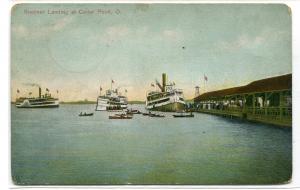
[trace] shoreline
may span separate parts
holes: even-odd
[[[63,101],[58,103],[63,104],[97,104],[97,102],[95,101],[82,101],[66,102]],[[135,104],[145,104],[145,101],[128,101],[129,106],[130,105]],[[16,104],[16,102],[10,102],[10,104]]]

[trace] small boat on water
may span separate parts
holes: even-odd
[[[129,114],[140,114],[142,113],[138,110],[131,109],[127,109],[126,113]]]
[[[116,114],[112,116],[109,116],[109,119],[131,119],[134,117],[132,115],[124,114]]]
[[[174,114],[173,117],[176,118],[189,117],[194,117],[194,114],[192,112],[188,113],[181,112],[180,114]]]
[[[143,116],[148,116],[152,113],[150,112],[146,113],[142,113]]]
[[[166,117],[164,115],[160,115],[160,114],[153,113],[149,111],[147,114],[146,112],[141,114],[144,116],[155,117]]]
[[[80,117],[83,116],[93,116],[93,113],[88,113],[84,112],[83,114],[82,111],[79,115]]]
[[[150,112],[149,117],[161,117],[159,118],[165,117],[165,115],[155,114],[156,113],[151,113]]]
[[[121,109],[112,109],[108,110],[105,111],[109,112],[123,112],[125,110]]]

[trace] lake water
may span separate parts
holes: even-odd
[[[292,130],[266,125],[234,120],[206,114],[196,113],[194,118],[173,118],[171,113],[164,113],[166,118],[152,118],[136,114],[132,120],[109,120],[108,116],[113,113],[101,112],[95,112],[93,117],[77,117],[81,111],[93,111],[96,105],[62,105],[56,109],[18,109],[12,104],[11,113],[11,147],[12,178],[16,184],[53,184],[60,185],[67,184],[74,185],[79,184],[84,185],[107,184],[268,184],[285,183],[290,179],[292,171]],[[143,105],[132,105],[133,108],[143,109]]]

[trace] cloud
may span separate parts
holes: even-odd
[[[247,35],[242,35],[232,41],[224,41],[217,43],[217,47],[224,50],[232,51],[239,50],[237,49],[248,47],[255,44],[258,45],[264,41],[265,39],[261,37],[256,37],[257,40],[252,39]]]
[[[40,85],[36,83],[22,83],[23,85],[28,86],[36,87],[40,87]]]
[[[28,29],[24,26],[22,25],[16,25],[18,26],[13,26],[12,29],[12,33],[18,35],[16,36],[24,37],[28,35],[29,33]]]
[[[224,41],[218,42],[214,45],[220,50],[235,51],[240,49],[245,48],[249,49],[258,47],[259,46],[264,44],[269,43],[277,42],[283,39],[285,40],[289,38],[288,37],[289,33],[286,31],[275,31],[267,29],[266,29],[256,36],[251,37],[247,34],[243,34],[239,36],[235,39],[231,41]]]
[[[121,25],[114,25],[116,26],[111,26],[107,27],[104,31],[104,33],[100,33],[98,37],[99,40],[105,43],[108,43],[119,40],[129,35],[130,31],[130,30],[127,26]]]
[[[135,32],[136,35],[140,36],[144,36],[148,34],[149,30],[150,29],[146,26],[140,26],[142,27],[138,27]]]
[[[38,38],[47,36],[52,33],[55,32],[63,30],[66,26],[72,22],[73,18],[74,17],[67,16],[69,17],[64,17],[60,19],[59,19],[47,26],[39,27],[28,27],[21,24],[12,26],[12,34],[17,37],[22,38]]]
[[[125,39],[129,37],[133,37],[133,35],[135,39],[146,41],[150,38],[153,39],[150,41],[160,41],[164,40],[173,42],[177,42],[183,39],[182,34],[179,32],[175,30],[164,30],[157,32],[151,31],[148,26],[141,26],[134,28],[129,28],[128,26],[124,25],[112,25],[114,26],[109,26],[105,28],[104,28],[103,32],[99,32],[96,36],[90,37],[98,41],[101,43],[109,45],[117,41]]]
[[[112,37],[121,37],[126,36],[129,32],[129,31],[128,27],[124,26],[110,26],[112,27],[108,27],[106,30],[106,34]]]
[[[182,39],[182,35],[177,31],[173,30],[164,30],[162,33],[164,38],[172,41],[178,41]]]
[[[66,26],[72,22],[73,18],[73,17],[68,16],[70,17],[65,17],[56,21],[53,25],[52,30],[55,31],[59,31],[66,27]]]

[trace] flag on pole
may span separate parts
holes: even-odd
[[[208,79],[206,75],[204,75],[204,80],[207,81],[208,81]]]
[[[113,78],[111,81],[111,91],[112,89],[113,91],[112,86],[114,82]]]
[[[17,93],[20,93],[19,89],[17,89]]]

